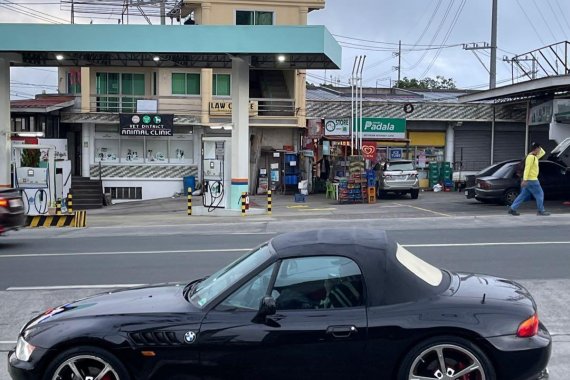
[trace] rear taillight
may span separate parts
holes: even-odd
[[[517,333],[517,337],[531,337],[537,335],[539,327],[539,319],[537,314],[535,314],[529,318],[521,323],[518,328]]]
[[[0,199],[0,207],[3,207],[8,208],[8,200],[1,198]]]
[[[479,188],[484,189],[490,189],[491,186],[490,183],[489,183],[485,181],[480,181],[477,183]]]

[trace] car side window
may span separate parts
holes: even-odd
[[[272,293],[278,310],[314,309],[355,307],[364,305],[364,294],[362,274],[357,264],[349,258],[337,256],[316,256],[288,259],[283,261],[276,279]]]
[[[273,264],[251,279],[228,297],[216,307],[216,310],[220,311],[237,310],[258,310],[259,308],[261,299],[266,295],[270,281],[274,266]]]

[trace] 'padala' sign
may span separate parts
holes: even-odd
[[[390,118],[362,118],[362,130],[363,138],[373,138],[377,139],[382,138],[387,138],[391,139],[396,138],[406,138],[406,119]],[[356,133],[357,124],[355,120],[353,129]]]

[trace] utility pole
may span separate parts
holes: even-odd
[[[492,0],[492,20],[491,41],[491,45],[490,50],[491,48],[490,61],[490,79],[489,88],[493,90],[496,86],[496,63],[497,41],[497,18],[498,0]]]
[[[400,75],[402,68],[402,40],[399,40],[398,43],[398,86],[400,83]]]
[[[160,3],[160,15],[161,25],[165,25],[166,16],[165,5],[165,1],[167,0],[161,0]]]

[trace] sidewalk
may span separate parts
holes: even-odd
[[[187,198],[183,197],[121,203],[96,210],[88,210],[87,226],[96,227],[128,225],[129,226],[210,223],[235,223],[285,220],[289,221],[314,219],[315,218],[332,220],[359,219],[426,218],[439,218],[506,215],[506,206],[484,204],[464,198],[463,193],[455,192],[446,193],[422,192],[419,199],[413,200],[408,196],[379,199],[373,204],[340,204],[334,200],[325,198],[325,194],[312,194],[306,197],[306,202],[296,203],[293,195],[273,195],[271,216],[266,213],[267,201],[266,196],[250,196],[250,207],[256,211],[248,212],[244,218],[238,210],[231,217],[223,210],[215,210],[209,214],[205,209],[198,216],[197,208],[202,207],[202,197],[193,196],[194,215],[187,215]],[[563,201],[548,201],[545,206],[555,217],[563,215],[570,216],[570,206],[563,205]],[[534,204],[527,202],[521,210],[524,215],[535,215]]]

